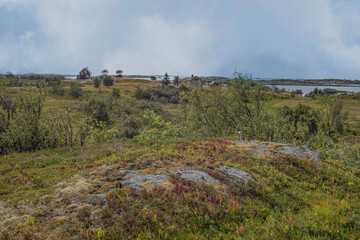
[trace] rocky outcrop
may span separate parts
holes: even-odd
[[[233,167],[222,167],[218,169],[218,170],[226,175],[228,180],[237,182],[238,183],[243,183],[247,184],[251,178],[252,179],[254,180],[254,177],[248,173],[241,170],[237,168]]]
[[[292,155],[292,156],[304,159],[312,160],[312,161],[320,163],[321,161],[318,155],[310,148],[306,146],[295,147],[290,144],[286,144],[273,142],[252,142],[243,141],[235,143],[235,147],[239,148],[243,150],[247,150],[251,152],[256,155],[263,154],[267,155],[271,155],[275,157],[280,156]]]
[[[86,200],[88,203],[95,204],[105,199],[108,195],[114,191],[116,187],[123,188],[133,188],[134,190],[139,192],[144,189],[146,190],[150,190],[157,186],[161,186],[169,190],[174,187],[170,180],[172,176],[177,176],[181,181],[202,182],[210,184],[220,184],[225,185],[208,173],[198,169],[182,166],[176,166],[176,164],[168,167],[154,167],[127,171],[120,177],[118,182],[109,188],[98,190],[95,194],[91,194]],[[289,144],[278,143],[274,142],[253,142],[240,141],[231,146],[241,151],[249,151],[255,155],[272,156],[274,157],[290,155],[298,158],[311,160],[320,163],[321,161],[317,154],[310,148],[305,146],[295,147]],[[221,175],[230,182],[235,182],[239,184],[247,184],[251,181],[255,181],[255,178],[250,174],[236,167],[220,166],[215,170]]]
[[[169,178],[172,174],[177,176],[183,181],[199,182],[200,181],[207,183],[217,183],[221,181],[215,179],[205,172],[187,167],[182,167],[177,169],[175,168],[165,169],[163,168],[160,172],[155,169],[132,170],[128,172],[120,182],[120,186],[124,188],[129,187],[133,188],[137,191],[141,191],[143,189],[150,189],[155,186],[167,186],[171,185]]]
[[[215,178],[203,171],[188,167],[172,167],[167,169],[163,168],[156,169],[156,168],[132,170],[126,173],[116,186],[120,188],[132,188],[136,191],[140,192],[142,190],[150,190],[156,186],[161,186],[168,190],[175,186],[170,181],[170,176],[178,176],[180,181],[202,182],[210,184],[221,184],[219,180]],[[250,174],[235,167],[228,167],[224,166],[216,169],[223,174],[226,179],[242,184],[247,184],[250,179],[255,179]],[[89,203],[96,204],[103,200],[105,200],[107,196],[115,190],[115,186],[105,191],[90,195],[86,200]]]
[[[119,186],[124,187],[129,187],[133,188],[137,191],[139,191],[143,188],[145,188],[145,184],[149,185],[149,183],[152,185],[156,185],[156,186],[169,182],[169,181],[166,174],[145,174],[140,171],[142,170],[130,170],[124,177],[120,182]]]
[[[189,168],[182,168],[178,170],[172,170],[171,173],[172,173],[179,176],[183,181],[190,181],[195,182],[202,181],[206,183],[217,183],[220,181],[215,179],[205,172]]]

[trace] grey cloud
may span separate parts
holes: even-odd
[[[356,78],[360,73],[359,45],[360,33],[358,26],[360,22],[360,4],[354,1],[312,0],[295,1],[279,0],[270,1],[266,0],[192,1],[170,1],[160,0],[148,1],[86,0],[70,1],[0,0],[0,11],[16,11],[16,9],[27,9],[35,24],[30,24],[23,28],[0,30],[0,71],[4,69],[20,72],[28,71],[74,73],[84,66],[89,66],[95,73],[106,67],[110,70],[123,69],[126,73],[159,74],[166,72],[174,74],[223,75],[231,76],[236,66],[238,71],[251,73],[256,77],[337,77]],[[3,37],[8,34],[17,36],[16,41],[8,41]]]

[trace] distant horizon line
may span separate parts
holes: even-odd
[[[299,81],[306,80],[351,80],[356,81],[354,80],[359,80],[359,78],[337,78],[333,77],[313,78],[303,78],[293,77],[295,78],[289,77],[252,77],[253,80],[301,80]],[[0,75],[5,75],[10,72],[11,73],[15,75],[50,75],[71,76],[76,76],[79,74],[69,73],[64,73],[66,74],[58,73],[32,73],[34,72],[26,73],[13,73],[10,71],[4,73],[0,72]],[[166,74],[122,74],[122,76],[134,77],[138,76],[140,77],[163,76]],[[216,75],[199,75],[193,74],[193,76],[203,77],[216,77],[227,78],[231,79],[235,78],[234,76]],[[191,77],[192,75],[169,74],[167,74],[170,76],[180,76],[178,77],[184,78]],[[96,74],[93,76],[99,76],[102,74]],[[111,75],[117,75],[115,74],[108,74]]]

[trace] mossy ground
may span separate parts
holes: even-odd
[[[1,184],[0,205],[1,239],[31,238],[90,239],[209,239],[315,239],[356,239],[360,233],[360,169],[328,158],[320,164],[291,157],[254,156],[249,152],[232,146],[234,141],[184,139],[165,142],[147,141],[130,141],[99,144],[78,148],[67,148],[8,155],[0,157],[0,180]],[[145,169],[155,174],[160,169],[164,171],[177,166],[188,166],[205,171],[213,177],[221,181],[220,185],[184,182],[174,176],[167,186],[152,186],[152,190],[139,193],[127,188],[118,188],[97,206],[89,205],[84,199],[90,196],[114,187],[125,172],[131,169]],[[253,184],[245,185],[228,182],[215,168],[225,166],[237,167],[253,175],[256,180]]]

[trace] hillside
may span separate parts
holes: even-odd
[[[299,158],[289,155],[277,154],[288,146],[274,143],[238,143],[232,139],[224,140],[211,139],[195,140],[185,139],[165,142],[157,141],[131,141],[96,144],[81,148],[68,148],[38,151],[30,153],[12,154],[0,157],[0,172],[2,186],[0,194],[0,228],[2,232],[1,239],[110,239],[209,239],[247,239],[251,238],[262,239],[274,238],[279,239],[355,239],[360,234],[360,207],[359,203],[360,171],[358,167],[354,168],[350,165],[326,158],[319,162],[314,161],[313,155],[305,154],[306,158]]]

